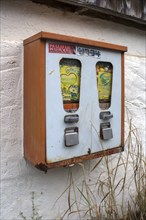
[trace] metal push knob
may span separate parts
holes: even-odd
[[[109,111],[105,111],[107,112],[100,112],[99,117],[99,118],[103,120],[107,120],[113,118],[113,114]]]
[[[77,123],[79,120],[79,115],[77,114],[74,114],[70,115],[65,115],[64,120],[65,123]]]

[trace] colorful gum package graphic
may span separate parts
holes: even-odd
[[[64,65],[60,65],[61,83],[61,87],[63,99],[64,102],[79,102],[80,92],[80,82],[81,68],[77,66]]]
[[[112,76],[113,68],[111,63],[98,62],[100,63],[97,66],[97,85],[99,100],[99,102],[110,102],[111,97],[112,85]]]

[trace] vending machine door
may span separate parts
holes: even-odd
[[[105,49],[99,49],[99,48],[80,45],[48,40],[46,43],[46,119],[46,159],[47,163],[51,163],[82,156],[121,146],[121,52]]]

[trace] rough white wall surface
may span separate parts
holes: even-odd
[[[34,191],[35,193],[36,206],[44,219],[58,219],[62,212],[67,209],[67,194],[64,195],[55,203],[67,186],[69,173],[72,171],[76,180],[80,177],[82,172],[80,166],[77,165],[72,168],[61,168],[49,170],[46,174],[38,170],[28,163],[23,158],[23,40],[32,35],[40,31],[45,31],[69,35],[118,44],[128,46],[128,51],[125,58],[126,100],[126,104],[130,110],[133,118],[134,123],[140,130],[140,137],[143,142],[143,146],[146,146],[144,135],[145,125],[144,125],[146,105],[145,107],[145,97],[146,90],[145,85],[145,69],[146,63],[145,52],[145,35],[143,31],[106,21],[84,17],[62,11],[33,3],[27,0],[20,1],[16,0],[10,1],[2,0],[1,23],[1,112],[1,220],[16,220],[21,219],[19,213],[22,212],[30,219],[31,213],[31,192]],[[95,163],[95,161],[85,163],[87,171],[91,165]],[[91,175],[91,180],[96,177]],[[100,171],[105,167],[101,166]]]

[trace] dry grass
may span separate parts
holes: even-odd
[[[146,175],[145,171],[146,165],[146,159],[143,153],[143,150],[141,142],[139,138],[137,128],[132,124],[132,120],[128,119],[129,127],[127,131],[127,138],[125,142],[125,152],[118,154],[115,156],[106,156],[98,160],[98,161],[92,168],[91,166],[90,172],[87,173],[84,165],[80,164],[82,172],[82,177],[76,181],[71,170],[70,172],[70,182],[68,188],[64,191],[68,193],[68,208],[63,214],[61,219],[69,219],[71,216],[73,219],[104,220],[146,220]],[[96,177],[91,181],[90,175]]]

